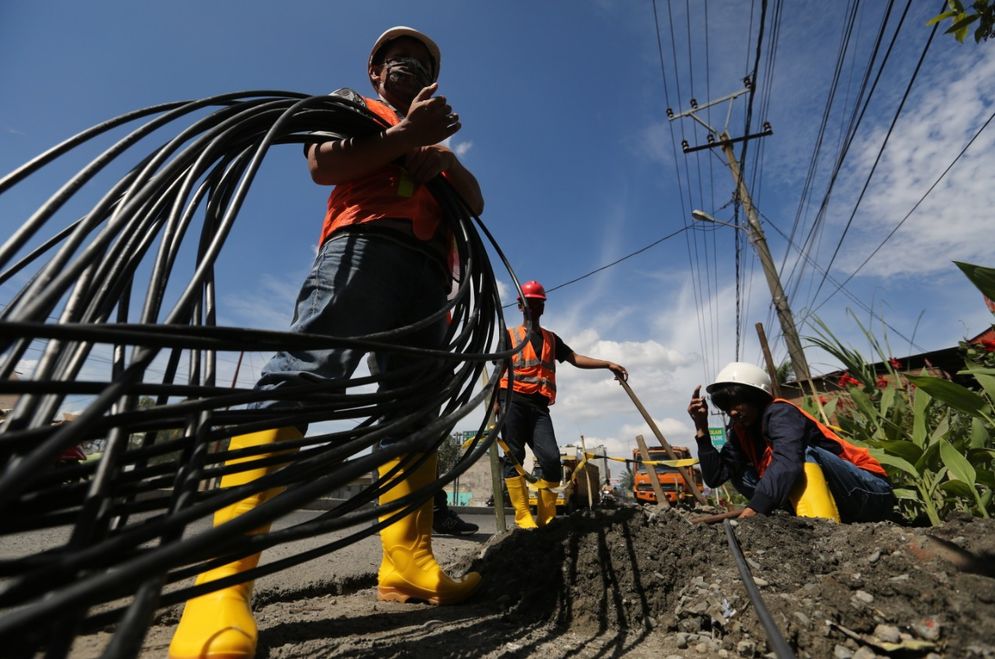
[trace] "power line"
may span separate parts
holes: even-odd
[[[812,314],[827,302],[867,264],[894,235],[936,187],[976,140],[987,126],[995,119],[995,113],[993,113],[978,130],[958,154],[908,212],[891,230],[879,244],[849,276],[841,283],[837,285],[836,289],[811,311]]]
[[[846,139],[837,156],[827,187],[811,229],[805,243],[806,252],[810,251],[813,241],[824,221],[828,207],[829,200],[840,170],[880,80],[902,28],[911,5],[911,0],[908,0],[877,71],[874,81],[869,90],[858,115],[851,117]],[[870,58],[861,89],[861,96],[866,83],[867,75],[872,68],[880,42],[885,32],[889,17],[887,13],[883,19],[871,58]],[[805,267],[802,263],[793,287],[791,285],[789,294],[794,296],[802,280]],[[788,279],[791,280],[800,263],[796,262]],[[856,103],[860,105],[860,95]],[[794,236],[794,225],[791,236]]]
[[[704,360],[703,369],[707,376],[709,371],[708,358],[708,351],[706,346],[698,285],[698,281],[692,275],[692,291],[696,308],[696,320],[699,330],[699,345]],[[671,138],[671,148],[675,169],[678,179],[678,189],[681,202],[681,216],[683,229],[688,230],[688,216],[691,210],[685,203],[684,191],[680,181],[681,165],[676,153],[676,138],[674,131],[673,124],[668,122]],[[651,1],[654,19],[655,33],[657,41],[661,75],[663,83],[667,107],[671,106],[664,58],[656,0]],[[673,38],[673,22],[670,16],[670,6],[668,2],[668,14],[671,37],[671,44],[672,56],[675,63],[675,80],[677,87],[678,98],[680,98],[680,87],[679,72],[676,66],[677,60],[675,42]],[[698,273],[696,255],[692,253],[690,236],[685,235],[685,241],[689,262],[693,273]],[[687,205],[693,203],[689,178],[690,174],[685,160],[684,168],[688,189]],[[681,125],[682,141],[686,138]]]
[[[684,227],[658,239],[610,263],[606,264],[575,278],[547,289],[548,293],[565,287],[587,278],[597,273],[612,267],[620,263],[646,251],[659,244],[667,240],[687,231],[689,227]]]
[[[933,27],[891,122],[872,166],[869,172],[845,227],[837,242],[832,255],[826,267],[826,273],[830,271],[853,221],[887,145],[893,131],[911,91],[939,25],[937,22]],[[825,274],[820,280],[815,292],[810,298],[814,303],[826,280]]]

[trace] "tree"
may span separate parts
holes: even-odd
[[[961,0],[947,0],[948,10],[939,14],[928,21],[926,25],[932,25],[949,19],[951,24],[945,32],[954,35],[958,42],[963,43],[968,33],[970,26],[977,23],[974,32],[974,36],[976,43],[987,40],[993,36],[993,29],[995,29],[995,0],[974,0],[969,10]]]

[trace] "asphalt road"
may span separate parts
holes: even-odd
[[[375,574],[381,558],[381,549],[378,535],[372,535],[331,553],[259,580],[256,585],[257,592],[262,592],[271,588],[294,590],[327,580],[346,580],[369,574]],[[475,535],[458,537],[433,535],[433,548],[438,561],[445,563],[476,545],[484,544],[496,531],[496,523],[493,510],[480,510],[468,511],[460,509],[460,517],[481,527]],[[326,544],[350,534],[349,530],[328,533],[265,550],[261,560],[264,564]],[[273,528],[281,528],[313,519],[319,512],[301,511],[277,521]],[[513,525],[513,517],[508,516],[506,521]]]
[[[381,557],[379,537],[374,534],[333,552],[257,580],[256,593],[273,589],[291,591],[329,581],[344,581],[375,574]],[[456,537],[446,536],[433,536],[433,548],[438,561],[446,563],[476,545],[483,545],[496,531],[495,513],[489,509],[457,509],[462,519],[480,525],[479,532],[471,536]],[[0,561],[39,553],[65,542],[68,537],[68,529],[45,529],[0,537]],[[351,534],[355,528],[323,534],[274,547],[264,552],[260,564],[264,564],[322,546]],[[274,524],[274,529],[284,528],[311,520],[320,515],[322,511],[299,511],[286,516]],[[203,519],[188,527],[186,534],[197,533],[209,528],[210,520]],[[513,516],[509,510],[506,520],[508,524],[513,524]]]

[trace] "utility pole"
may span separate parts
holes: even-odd
[[[695,99],[691,100],[691,110],[676,114],[668,107],[667,114],[669,121],[689,116],[707,129],[707,144],[691,147],[686,140],[682,142],[682,150],[686,153],[718,147],[722,149],[733,177],[737,196],[743,205],[747,218],[748,234],[761,262],[788,351],[796,379],[799,383],[812,379],[788,301],[769,250],[756,210],[734,153],[733,144],[772,134],[771,125],[765,121],[761,132],[734,138],[727,131],[733,99],[750,91],[753,82],[748,76],[744,81],[744,89],[700,106]],[[725,102],[729,102],[729,110],[726,115],[726,126],[721,130],[714,129],[697,115],[698,111]],[[699,217],[708,221],[715,221],[702,212]],[[699,216],[695,210],[694,216]],[[738,229],[742,227],[731,225]]]

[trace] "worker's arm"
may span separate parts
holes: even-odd
[[[441,173],[445,174],[446,179],[464,200],[473,214],[478,216],[483,212],[484,202],[478,182],[471,172],[460,163],[455,153],[441,145],[431,145],[417,148],[405,158],[404,167],[415,184],[423,184]]]
[[[585,369],[610,369],[617,379],[622,380],[627,380],[628,373],[626,369],[620,365],[609,361],[594,358],[572,352],[566,361],[578,368]]]
[[[434,83],[421,91],[412,102],[407,115],[397,124],[376,135],[325,142],[308,147],[308,164],[312,180],[321,185],[335,185],[361,177],[411,153],[418,148],[437,144],[460,130],[459,116],[455,115],[444,97],[433,97],[438,85]]]
[[[700,384],[694,391],[688,407],[688,412],[695,426],[695,438],[698,448],[699,467],[705,484],[712,488],[718,487],[730,479],[741,465],[743,458],[732,442],[726,443],[721,452],[716,449],[711,441],[708,426],[708,405],[700,395]]]

